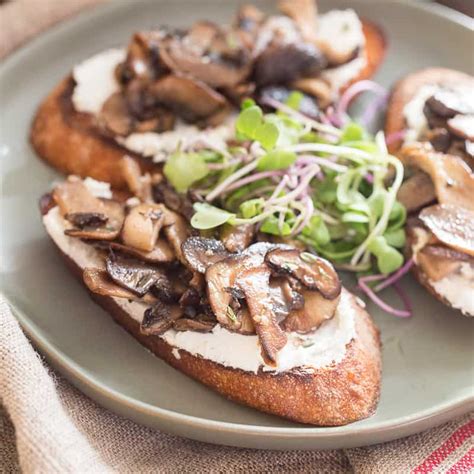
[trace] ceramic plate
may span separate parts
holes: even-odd
[[[135,30],[165,23],[184,26],[201,17],[223,22],[231,17],[237,2],[199,1],[115,2],[88,12],[47,32],[7,59],[1,67],[0,109],[2,116],[0,145],[3,185],[1,206],[2,288],[27,334],[49,361],[81,390],[104,406],[138,422],[172,433],[204,441],[245,447],[283,449],[312,449],[349,447],[381,442],[410,434],[443,422],[473,408],[473,322],[446,308],[431,297],[409,276],[403,284],[414,304],[414,317],[404,320],[394,318],[369,307],[383,334],[384,373],[381,400],[376,414],[369,419],[343,427],[317,428],[292,423],[231,403],[171,368],[148,352],[111,320],[109,316],[89,299],[86,292],[67,270],[41,225],[37,203],[38,198],[59,176],[36,158],[28,143],[28,130],[33,113],[39,102],[78,61],[108,47],[125,44]],[[454,68],[472,73],[471,33],[467,19],[446,9],[411,2],[322,2],[321,8],[352,5],[363,16],[380,24],[386,32],[389,46],[387,59],[376,79],[387,87],[401,76],[420,67],[434,65]],[[257,2],[265,9],[275,8],[271,2]]]

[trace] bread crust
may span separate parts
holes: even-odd
[[[98,180],[109,182],[114,188],[121,189],[126,188],[126,184],[117,165],[118,161],[126,154],[132,157],[138,161],[143,171],[157,169],[157,165],[152,163],[150,159],[133,153],[116,143],[111,137],[107,137],[94,123],[94,118],[91,114],[76,112],[71,101],[74,84],[72,77],[68,76],[59,83],[40,105],[33,120],[30,135],[30,141],[37,154],[45,161],[64,174],[72,174],[84,177],[88,176]],[[385,49],[385,43],[383,35],[376,26],[368,22],[363,22],[363,29],[366,39],[366,47],[365,51],[367,64],[360,74],[354,81],[367,78],[373,75],[383,58]]]
[[[403,114],[403,110],[406,104],[410,102],[422,85],[432,84],[436,85],[465,84],[469,85],[474,88],[474,78],[465,73],[445,68],[426,68],[413,73],[403,78],[396,83],[392,90],[388,105],[385,126],[385,132],[386,136],[405,129],[405,120]],[[402,146],[402,140],[397,140],[389,145],[389,152],[394,153]]]
[[[94,178],[101,181],[109,182],[114,188],[121,189],[126,188],[126,184],[117,163],[125,155],[131,156],[138,162],[143,171],[152,169],[153,165],[149,159],[143,158],[118,145],[111,137],[105,136],[94,123],[94,119],[92,115],[75,111],[71,100],[74,84],[73,77],[69,76],[62,80],[40,105],[33,120],[30,135],[31,144],[40,157],[62,173]]]
[[[92,299],[107,311],[114,320],[150,351],[173,367],[221,394],[230,400],[297,422],[322,426],[340,426],[369,417],[375,412],[380,395],[381,373],[381,346],[379,332],[369,315],[357,302],[352,294],[350,303],[355,315],[356,337],[347,347],[346,357],[339,363],[319,369],[311,373],[296,369],[283,373],[273,374],[261,371],[257,374],[225,366],[192,354],[180,349],[178,359],[173,353],[174,348],[159,337],[142,334],[138,323],[133,319],[110,297],[90,293]],[[58,248],[67,265],[82,283],[82,269]]]

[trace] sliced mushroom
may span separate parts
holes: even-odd
[[[117,298],[121,298],[129,300],[141,301],[152,304],[156,302],[156,298],[146,293],[142,298],[138,298],[136,294],[118,285],[114,282],[106,271],[95,268],[86,268],[83,273],[83,281],[90,291],[96,294]]]
[[[212,321],[203,319],[181,318],[173,322],[173,328],[177,331],[192,331],[205,333],[207,332],[211,332],[216,325],[216,321]]]
[[[317,76],[326,65],[326,61],[320,50],[315,45],[308,43],[291,43],[282,45],[272,45],[268,47],[260,54],[256,60],[254,68],[254,77],[256,84],[260,87],[268,85],[287,84],[304,77],[308,77]]]
[[[421,171],[417,171],[405,181],[404,181],[397,194],[397,199],[406,209],[408,213],[419,209],[435,201],[436,199],[436,195],[432,180],[427,174]]]
[[[265,261],[277,274],[284,275],[289,275],[301,283],[306,288],[310,290],[317,290],[327,299],[333,299],[339,296],[341,289],[341,283],[332,265],[327,261],[314,255],[294,249],[285,250],[283,249],[276,249],[268,252],[265,257]]]
[[[205,273],[208,267],[215,263],[220,261],[229,256],[229,252],[221,241],[213,239],[198,237],[189,237],[182,245],[182,249],[183,255],[188,267],[194,271],[201,273]]]
[[[165,221],[165,218],[162,205],[142,203],[132,208],[129,212],[125,219],[122,232],[122,239],[125,245],[133,247],[145,252],[151,252],[155,247],[159,233]]]
[[[277,359],[278,352],[286,345],[287,337],[278,324],[277,319],[272,307],[269,291],[270,269],[265,265],[261,265],[257,267],[247,269],[240,273],[238,279],[238,285],[244,293],[251,317],[260,340],[265,357],[274,363]]]
[[[134,79],[139,79],[143,81],[153,80],[166,73],[167,69],[160,57],[160,46],[163,40],[168,36],[169,32],[164,29],[154,29],[153,31],[141,32],[134,34],[128,48],[126,60],[118,69],[118,78],[120,82],[127,83]]]
[[[154,97],[156,101],[172,110],[183,119],[189,122],[201,122],[214,115],[219,112],[226,110],[228,105],[226,99],[219,93],[215,91],[202,82],[182,75],[169,75],[157,81],[153,82],[150,86],[150,94]]]
[[[469,140],[474,140],[474,115],[457,115],[447,121],[448,130],[454,135],[462,139]]]
[[[317,104],[323,109],[330,105],[333,99],[333,92],[329,84],[321,78],[304,78],[294,81],[291,85],[291,87],[317,99]],[[306,111],[310,111],[308,100],[304,96],[300,106],[300,111],[307,115],[317,117],[317,113],[308,114]]]
[[[177,305],[169,305],[161,302],[158,302],[146,310],[140,326],[141,333],[148,335],[160,335],[172,328],[174,322],[183,316],[183,310]]]
[[[256,253],[252,254],[243,254],[236,256],[230,256],[208,267],[205,274],[207,285],[207,294],[210,306],[217,319],[221,325],[235,331],[239,331],[242,325],[241,314],[233,309],[232,306],[236,299],[229,289],[236,287],[236,281],[240,273],[246,269],[263,264],[263,255]]]
[[[417,254],[417,263],[430,281],[437,281],[459,270],[463,262],[471,260],[474,264],[474,260],[464,253],[459,252],[441,245],[425,245]]]
[[[168,209],[163,206],[164,223],[163,224],[163,231],[177,258],[180,262],[186,265],[186,261],[183,254],[182,249],[183,244],[189,236],[190,232],[186,221],[182,216]]]
[[[264,20],[265,16],[258,8],[247,3],[239,8],[234,25],[234,32],[239,35],[241,41],[250,51],[254,47],[259,29]]]
[[[110,242],[110,248],[137,258],[144,261],[152,263],[172,263],[175,259],[174,252],[166,240],[161,238],[158,238],[152,251],[148,252],[116,242]]]
[[[254,238],[255,234],[255,226],[252,224],[246,224],[239,226],[232,226],[228,224],[223,226],[220,236],[223,245],[227,251],[232,253],[244,251],[252,242]]]
[[[124,156],[119,163],[120,169],[130,191],[143,202],[153,202],[152,195],[151,177],[148,173],[143,175],[142,175],[140,167],[137,161],[128,156]]]
[[[163,203],[167,208],[180,214],[190,220],[194,213],[192,200],[190,199],[188,195],[178,194],[168,182],[164,180],[161,180],[152,184],[152,193],[154,201],[158,203]]]
[[[402,148],[399,156],[401,160],[405,165],[417,167],[429,175],[433,182],[436,193],[437,200],[442,204],[450,204],[468,209],[474,210],[474,175],[468,165],[459,157],[435,152],[429,143],[425,143],[421,144],[417,143],[412,145],[407,145]]]
[[[173,38],[167,41],[161,52],[162,59],[172,71],[178,74],[186,74],[214,88],[231,88],[242,82],[249,75],[251,68],[251,63],[248,51],[239,44],[239,38],[235,36],[229,37],[233,34],[225,32],[210,22],[198,22],[191,30],[188,35],[183,38]],[[228,45],[233,41],[232,48]]]
[[[445,153],[449,150],[451,143],[451,138],[450,134],[446,128],[442,127],[440,128],[436,128],[428,130],[424,135],[423,138],[430,142],[434,149],[439,152]]]
[[[470,91],[463,88],[441,88],[425,102],[428,108],[436,115],[443,118],[448,118],[453,117],[458,114],[474,114],[474,105],[465,97],[469,97]]]
[[[144,295],[156,284],[161,280],[166,279],[164,272],[158,268],[131,258],[124,257],[117,254],[111,253],[106,260],[106,266],[107,272],[114,282],[123,287],[140,296]]]
[[[439,204],[422,210],[419,217],[425,226],[444,244],[468,255],[474,256],[474,211],[456,206],[443,204]]]
[[[317,5],[315,0],[280,0],[278,6],[281,12],[293,19],[301,33],[304,40],[309,42],[314,41],[317,28]]]
[[[115,135],[124,136],[128,135],[133,130],[133,119],[128,109],[127,103],[122,92],[117,92],[109,97],[104,104],[98,118],[99,123],[108,131]]]
[[[72,223],[76,227],[82,229],[87,228],[95,228],[103,226],[107,223],[108,217],[104,213],[96,212],[77,212],[73,213],[69,213],[65,215],[65,219]]]
[[[67,180],[55,187],[53,194],[55,200],[60,209],[61,215],[65,215],[77,213],[101,213],[105,214],[103,202],[98,198],[94,196],[80,179],[76,177],[69,177]]]

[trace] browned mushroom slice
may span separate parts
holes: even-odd
[[[238,331],[242,324],[240,317],[240,313],[235,311],[232,306],[236,299],[230,290],[236,287],[235,283],[239,273],[248,268],[255,266],[261,265],[263,261],[263,255],[256,254],[234,256],[228,257],[208,267],[205,274],[207,285],[207,293],[210,306],[220,324],[233,330]]]
[[[474,265],[474,260],[464,253],[452,249],[441,245],[425,245],[417,254],[417,263],[430,281],[437,281],[445,277],[450,274],[455,273],[461,266],[463,262],[471,261]]]
[[[177,258],[180,262],[186,265],[186,261],[182,251],[182,245],[189,236],[190,232],[187,223],[183,217],[175,212],[171,211],[163,206],[164,212],[164,216],[163,231]]]
[[[196,122],[205,120],[209,117],[227,108],[227,101],[223,96],[209,87],[203,82],[187,77],[180,75],[169,75],[159,80],[154,82],[150,86],[150,94],[160,103],[166,106],[172,110],[183,119],[190,122]]]
[[[159,205],[143,203],[132,208],[126,217],[123,225],[122,236],[123,243],[129,246],[134,247],[145,252],[150,252],[154,249],[160,230],[164,223],[164,216],[163,207]]]
[[[110,242],[110,247],[115,250],[117,250],[130,255],[144,261],[152,263],[168,263],[173,262],[175,258],[174,253],[167,241],[161,238],[158,238],[152,251],[148,252],[142,251],[136,248],[121,244],[117,242]]]
[[[63,215],[78,213],[101,213],[105,214],[104,206],[101,200],[94,196],[79,178],[75,177],[69,177],[67,180],[55,187],[53,194],[55,200],[60,209],[61,214]]]
[[[107,130],[115,135],[124,136],[128,135],[132,131],[133,125],[133,119],[128,109],[126,100],[121,92],[117,92],[109,97],[104,104],[98,118],[99,123]]]
[[[315,34],[317,30],[317,5],[315,0],[280,0],[278,6],[280,11],[294,20],[305,41],[313,41],[315,38]]]
[[[172,328],[174,322],[183,316],[183,310],[177,305],[169,305],[161,302],[158,302],[146,310],[140,327],[141,333],[148,335],[160,335]]]
[[[294,81],[291,85],[292,89],[296,89],[316,99],[319,106],[324,109],[329,105],[330,105],[333,99],[333,93],[328,83],[321,79],[316,77],[304,78]],[[300,111],[307,115],[311,115],[306,112],[306,103],[303,98],[300,105]]]
[[[331,264],[327,261],[314,255],[294,249],[287,250],[279,249],[275,249],[267,253],[265,257],[265,262],[278,274],[283,275],[287,274],[299,281],[306,288],[310,290],[317,290],[327,299],[333,299],[340,295],[341,289],[341,284],[336,272]]]
[[[326,61],[320,50],[315,45],[308,43],[293,43],[284,45],[272,45],[266,48],[258,57],[255,62],[254,71],[255,82],[260,87],[272,84],[287,84],[304,77],[308,77],[317,76],[326,65]]]
[[[338,305],[340,296],[330,299],[325,298],[322,294],[317,291],[310,290],[302,288],[299,293],[304,300],[304,304],[301,308],[291,311],[286,319],[282,323],[285,330],[295,332],[306,333],[316,330],[324,321],[331,319],[334,315]]]
[[[213,264],[220,261],[229,256],[229,253],[221,241],[213,239],[198,237],[189,237],[181,246],[184,258],[189,268],[200,273],[205,273],[208,267]]]
[[[287,337],[278,324],[274,311],[273,312],[269,290],[270,269],[264,265],[248,269],[240,273],[238,279],[238,285],[244,293],[249,310],[251,316],[265,355],[271,362],[276,362],[278,353],[285,345],[287,341]]]
[[[240,252],[246,249],[252,242],[254,238],[255,234],[255,226],[252,224],[246,224],[239,226],[232,226],[227,224],[223,226],[220,237],[225,248],[230,252]]]
[[[436,199],[436,195],[432,180],[425,172],[417,171],[405,181],[403,183],[398,192],[397,197],[398,200],[406,209],[409,212],[419,209],[435,201]]]
[[[119,162],[120,169],[130,191],[143,202],[152,202],[151,182],[151,178],[149,174],[142,175],[140,167],[137,161],[125,155]]]
[[[138,298],[136,294],[116,284],[111,278],[106,271],[94,268],[86,268],[83,273],[83,281],[90,291],[96,294],[118,298],[121,298],[129,300],[136,300],[151,304],[156,302],[156,298],[146,293],[142,298]]]
[[[441,88],[432,96],[426,101],[426,105],[432,112],[438,116],[446,119],[447,118],[453,117],[458,114],[464,115],[467,114],[473,114],[474,110],[470,104],[470,101],[465,100],[465,93],[469,94],[469,90],[464,90],[464,88]]]
[[[126,83],[135,78],[145,81],[152,80],[164,74],[167,69],[161,60],[159,52],[161,43],[168,33],[165,29],[156,29],[152,31],[142,32],[134,34],[131,41],[128,46],[127,56],[125,61],[118,69],[118,78],[120,82]]]
[[[156,182],[153,182],[152,189],[153,198],[155,202],[164,204],[167,208],[180,214],[190,220],[193,214],[194,214],[193,203],[189,196],[177,193],[173,187],[165,180],[160,180]]]
[[[474,212],[460,207],[444,204],[440,204],[423,209],[418,217],[435,236],[440,241],[446,245],[469,255],[474,256]]]
[[[192,43],[192,38],[188,36],[181,40],[175,38],[168,41],[166,46],[161,53],[163,59],[169,68],[176,73],[187,74],[200,81],[214,88],[231,88],[242,82],[249,75],[251,68],[251,64],[250,59],[243,49],[239,49],[240,57],[235,50],[227,53],[209,45],[205,50],[196,47],[196,43],[191,47],[187,46]],[[223,37],[219,42],[225,42],[224,33],[219,31],[211,40],[215,41],[215,36],[219,35]]]
[[[116,283],[140,296],[144,295],[160,280],[167,279],[162,270],[134,259],[128,258],[112,253],[106,260],[106,268],[109,275]]]
[[[474,210],[474,174],[466,163],[459,157],[435,152],[429,143],[405,145],[401,150],[400,157],[401,161],[406,165],[416,167],[428,174],[433,182],[436,193],[437,200],[442,204],[450,204],[469,209]]]
[[[105,214],[97,212],[77,212],[73,213],[69,213],[65,215],[66,220],[70,222],[76,227],[82,229],[87,227],[90,228],[95,228],[100,227],[106,224],[108,220],[108,218]]]
[[[189,331],[202,332],[204,333],[212,331],[216,324],[216,321],[213,321],[202,319],[180,318],[173,323],[173,328],[177,331]]]

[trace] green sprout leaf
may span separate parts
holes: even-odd
[[[341,144],[349,142],[358,141],[362,141],[367,138],[367,134],[364,128],[360,125],[354,122],[350,122],[344,127],[343,132],[340,139]]]
[[[251,199],[243,202],[239,207],[240,212],[243,218],[248,219],[256,216],[261,213],[265,202],[263,198],[254,198],[256,199]]]
[[[265,155],[260,158],[258,164],[257,169],[260,171],[265,171],[274,170],[285,169],[292,165],[297,159],[297,155],[293,152],[282,150],[274,150],[269,152]]]
[[[291,232],[291,228],[289,224],[285,221],[282,226],[280,231],[279,227],[278,218],[272,215],[264,220],[260,229],[262,232],[267,233],[272,235],[283,236],[288,236]]]
[[[303,93],[299,91],[292,91],[287,98],[285,102],[285,104],[295,110],[299,110],[302,101],[304,97]]]
[[[186,153],[179,151],[175,151],[168,159],[164,167],[163,171],[167,179],[178,192],[186,192],[192,184],[204,178],[209,172],[205,157],[198,153]]]
[[[274,124],[270,123],[261,123],[255,131],[254,138],[261,143],[264,149],[268,151],[274,148],[279,136],[279,130]]]
[[[263,113],[260,107],[255,105],[251,105],[240,112],[239,116],[236,122],[236,128],[239,133],[250,139],[254,139],[256,130],[262,123],[263,117]]]
[[[368,248],[375,256],[377,260],[377,265],[381,273],[385,274],[392,273],[402,266],[404,260],[402,254],[393,247],[389,245],[385,238],[382,235],[373,239]]]
[[[193,207],[196,212],[192,217],[191,222],[192,227],[203,230],[214,228],[223,224],[235,217],[235,214],[226,211],[206,203],[195,203]]]

